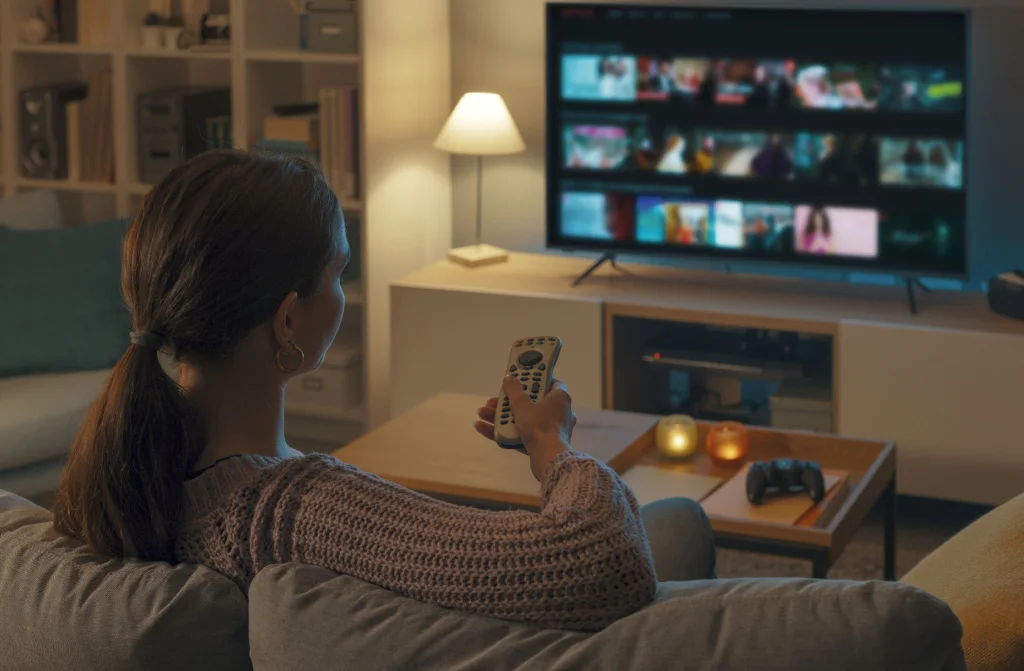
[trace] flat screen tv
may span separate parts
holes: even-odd
[[[547,6],[547,241],[550,248],[666,254],[832,266],[916,275],[963,277],[967,275],[965,170],[967,14],[963,12],[916,12],[696,8],[691,6],[552,3]]]

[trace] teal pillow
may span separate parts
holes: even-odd
[[[15,230],[0,226],[0,378],[34,373],[96,370],[111,367],[126,349],[131,322],[122,300],[120,285],[121,249],[128,222],[120,219],[100,222],[83,227],[36,230]]]

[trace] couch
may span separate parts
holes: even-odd
[[[946,604],[922,590],[898,583],[771,579],[710,580],[662,584],[656,603],[596,634],[556,631],[464,614],[404,598],[360,581],[316,567],[288,564],[268,567],[257,575],[246,599],[233,583],[205,567],[104,559],[53,531],[49,512],[11,494],[0,492],[0,666],[23,671],[101,669],[107,671],[222,670],[412,669],[479,670],[527,669],[536,671],[663,669],[758,669],[764,671],[821,668],[837,671],[873,669],[961,671],[964,667],[960,623]]]
[[[55,488],[67,452],[77,429],[90,405],[109,375],[109,370],[93,370],[0,377],[0,488],[32,498],[50,492]],[[52,191],[39,190],[0,200],[0,226],[21,231],[34,231],[59,228],[65,224],[58,196]],[[18,326],[7,321],[4,328],[11,329]],[[0,304],[0,314],[4,314],[4,305]]]

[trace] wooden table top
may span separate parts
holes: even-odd
[[[476,409],[486,400],[473,395],[439,394],[333,453],[336,458],[409,488],[445,498],[532,507],[539,506],[539,487],[530,470],[527,457],[518,451],[501,449],[475,432]],[[750,427],[750,462],[784,457],[817,461],[823,468],[847,471],[850,476],[845,494],[824,526],[805,527],[709,516],[716,532],[757,539],[797,543],[828,548],[834,560],[840,554],[895,475],[895,446],[889,443],[804,432],[782,431]],[[636,464],[720,477],[725,481],[738,471],[715,467],[703,452],[685,463],[662,460],[654,446],[654,429],[659,416],[606,410],[579,409],[572,448],[599,458],[621,474]],[[703,444],[710,424],[699,423],[699,441]]]

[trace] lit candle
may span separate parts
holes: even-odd
[[[696,423],[691,417],[684,415],[671,415],[663,418],[659,421],[656,430],[655,441],[660,453],[665,457],[671,459],[686,459],[694,454],[698,446],[697,429]]]
[[[707,451],[711,460],[715,465],[725,468],[733,468],[738,466],[746,455],[748,450],[748,434],[746,429],[743,425],[736,422],[721,422],[712,427],[708,432],[707,441]]]

